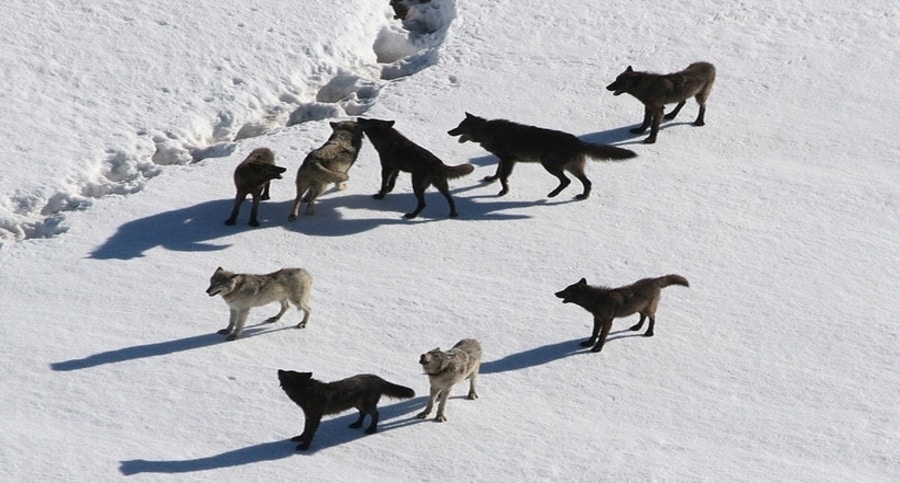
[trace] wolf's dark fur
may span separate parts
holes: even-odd
[[[501,119],[488,120],[471,114],[467,112],[464,120],[455,128],[447,132],[452,136],[460,136],[459,142],[474,141],[499,158],[499,163],[495,174],[483,179],[489,182],[500,180],[502,188],[498,195],[503,197],[508,191],[508,178],[516,162],[538,162],[559,180],[559,185],[546,196],[554,197],[570,184],[570,179],[566,176],[565,171],[570,172],[582,182],[583,192],[575,197],[584,200],[590,195],[592,184],[585,174],[586,157],[607,160],[618,160],[631,158],[637,155],[629,150],[612,146],[584,142],[573,135],[565,132],[521,124]]]
[[[644,336],[649,337],[654,335],[655,314],[661,295],[661,289],[673,284],[689,287],[688,281],[680,275],[671,274],[662,277],[641,279],[630,285],[614,288],[588,285],[585,278],[554,294],[565,303],[573,303],[592,313],[594,317],[593,330],[590,338],[580,344],[585,347],[593,345],[592,352],[599,352],[602,348],[611,327],[613,319],[639,313],[640,321],[628,330],[639,331],[643,325],[645,318],[649,318],[649,326]]]
[[[706,102],[715,81],[716,71],[712,63],[704,62],[695,62],[682,71],[668,74],[659,74],[634,71],[630,65],[606,88],[617,96],[623,93],[632,95],[644,104],[644,116],[642,124],[630,131],[637,134],[644,133],[649,126],[652,132],[644,142],[649,144],[656,141],[660,123],[663,117],[668,120],[675,118],[683,107],[687,99],[693,96],[700,106],[698,116],[692,125],[699,126],[705,125]],[[678,103],[671,112],[663,116],[664,106],[671,103]]]
[[[381,189],[373,198],[381,199],[394,188],[397,177],[400,171],[411,173],[413,190],[417,200],[417,205],[414,211],[403,215],[407,218],[414,218],[425,208],[425,190],[433,184],[446,199],[450,208],[450,217],[458,216],[455,203],[449,191],[448,180],[467,175],[474,171],[474,166],[468,163],[448,167],[433,153],[409,140],[394,128],[394,121],[359,118],[357,121],[379,154],[382,170],[382,178]]]
[[[287,169],[274,165],[274,153],[267,148],[257,148],[250,153],[247,158],[238,165],[234,173],[234,182],[236,189],[236,194],[232,211],[229,217],[225,222],[226,225],[235,225],[241,205],[249,193],[252,197],[252,206],[249,223],[252,227],[259,226],[258,218],[258,211],[260,200],[269,200],[269,184],[272,179],[281,179],[281,174]]]
[[[323,416],[337,413],[353,408],[359,409],[359,418],[349,427],[361,428],[366,414],[372,418],[366,432],[368,434],[376,433],[379,416],[377,405],[382,395],[397,399],[407,399],[415,396],[413,389],[391,383],[375,375],[363,374],[337,381],[326,383],[313,379],[311,372],[300,372],[278,369],[278,377],[282,388],[289,398],[303,410],[305,418],[303,433],[291,439],[300,443],[295,449],[304,450],[309,448]]]

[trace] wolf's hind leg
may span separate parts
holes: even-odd
[[[275,315],[265,320],[264,323],[273,323],[278,321],[281,317],[289,308],[289,303],[287,299],[280,301],[281,307],[279,312]]]
[[[686,102],[687,101],[680,101],[673,110],[664,116],[665,119],[668,120],[674,119],[679,113],[680,111],[684,106]]]

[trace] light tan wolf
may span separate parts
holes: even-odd
[[[416,416],[424,420],[431,412],[437,399],[440,398],[435,421],[440,422],[446,421],[445,408],[450,391],[455,384],[465,379],[469,379],[469,390],[466,398],[473,400],[477,398],[476,387],[476,380],[479,372],[482,354],[480,343],[474,339],[468,338],[459,341],[453,348],[445,352],[437,348],[421,355],[419,361],[430,380],[430,397],[426,408]]]
[[[225,222],[226,225],[235,225],[240,207],[248,194],[252,196],[252,206],[249,223],[253,227],[259,226],[258,217],[259,201],[269,199],[269,184],[272,179],[282,179],[281,174],[287,169],[275,165],[274,154],[269,148],[256,148],[236,168],[233,176],[236,189],[236,194],[231,214]]]
[[[349,178],[347,173],[355,162],[362,144],[362,130],[356,122],[352,121],[330,122],[332,133],[328,140],[320,147],[309,153],[298,170],[296,180],[297,194],[288,221],[294,221],[298,216],[302,202],[307,202],[306,213],[310,215],[314,213],[314,205],[317,199],[326,189],[329,184],[334,183],[335,187],[341,190],[346,189],[346,182]]]
[[[606,88],[616,96],[625,93],[632,95],[644,104],[644,119],[639,127],[631,129],[632,133],[641,134],[650,126],[651,132],[644,142],[650,145],[656,141],[660,123],[663,117],[668,120],[674,119],[686,103],[686,99],[694,96],[700,107],[698,115],[693,126],[705,126],[706,102],[709,96],[717,74],[713,64],[706,62],[691,63],[685,70],[668,74],[658,74],[634,71],[630,65]],[[663,116],[664,106],[673,103],[678,103],[670,113]]]
[[[262,306],[274,302],[280,302],[281,308],[276,315],[266,319],[265,323],[276,323],[286,311],[291,303],[304,312],[303,318],[296,328],[305,328],[311,313],[309,301],[312,282],[312,274],[301,268],[285,268],[266,275],[240,274],[229,272],[219,266],[210,279],[210,285],[206,292],[210,297],[220,294],[229,307],[230,311],[229,325],[217,333],[227,336],[227,340],[237,339],[243,330],[250,308]]]
[[[465,117],[458,126],[448,131],[449,136],[459,136],[459,143],[470,141],[475,142],[498,158],[499,162],[494,175],[482,179],[487,182],[493,182],[500,179],[501,189],[497,196],[503,196],[509,192],[508,179],[516,162],[537,162],[560,181],[558,186],[546,195],[551,198],[556,196],[572,182],[564,173],[568,172],[575,176],[583,185],[583,191],[575,199],[586,199],[590,194],[593,185],[584,172],[587,157],[603,160],[621,160],[637,156],[633,151],[613,146],[585,142],[570,133],[517,123],[503,119],[495,119],[489,120],[466,112]]]
[[[585,278],[554,294],[565,303],[573,303],[580,306],[594,315],[591,338],[579,344],[584,347],[593,345],[592,352],[601,351],[610,330],[614,318],[624,317],[636,313],[640,314],[640,321],[628,330],[636,331],[641,329],[645,319],[649,317],[649,326],[644,336],[649,337],[654,335],[655,314],[661,295],[661,289],[673,284],[689,287],[688,280],[679,275],[672,274],[661,277],[641,279],[630,285],[616,288],[588,285]]]

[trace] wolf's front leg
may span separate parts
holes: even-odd
[[[421,412],[417,414],[417,418],[423,419],[427,417],[433,409],[435,401],[440,394],[440,390],[432,386],[430,390],[430,396],[427,404],[425,409]]]
[[[237,315],[234,330],[226,339],[230,341],[237,339],[240,335],[242,331],[250,309],[242,309],[244,310],[237,311]]]
[[[235,326],[238,314],[238,311],[234,309],[230,309],[229,321],[228,326],[224,329],[217,331],[217,333],[223,335],[227,335],[231,333]]]
[[[596,342],[600,331],[602,321],[596,317],[594,319],[592,333],[589,339],[580,343],[580,346],[585,347],[593,346]]]

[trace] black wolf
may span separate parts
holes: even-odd
[[[636,134],[644,133],[649,126],[652,132],[644,142],[650,144],[656,141],[660,123],[663,117],[668,120],[674,119],[683,107],[687,99],[693,96],[700,106],[698,116],[692,125],[699,126],[705,125],[706,102],[709,96],[715,80],[716,72],[714,65],[707,62],[695,62],[682,71],[668,74],[658,74],[634,71],[630,65],[606,88],[617,96],[623,93],[632,95],[644,104],[644,119],[640,126],[630,130]],[[664,106],[671,103],[678,103],[671,112],[663,116]]]
[[[295,449],[304,450],[309,448],[323,416],[338,413],[348,409],[355,408],[359,410],[359,418],[349,427],[361,428],[366,414],[372,418],[366,431],[367,435],[376,433],[379,416],[377,405],[382,395],[397,399],[407,399],[415,396],[413,389],[391,383],[375,375],[363,374],[337,381],[326,383],[312,379],[312,372],[300,372],[278,369],[278,377],[282,388],[289,398],[304,411],[305,421],[303,433],[291,440],[300,443]]]
[[[260,200],[269,200],[269,184],[272,179],[282,179],[281,175],[287,168],[275,166],[274,154],[269,148],[256,148],[236,168],[233,176],[236,189],[236,194],[232,211],[229,217],[225,222],[226,225],[235,225],[241,204],[246,198],[248,194],[252,196],[252,206],[249,223],[250,226],[259,226],[258,218],[258,211]]]
[[[639,313],[640,321],[628,330],[639,331],[643,325],[645,318],[649,318],[649,326],[644,336],[649,337],[654,335],[655,314],[661,295],[661,289],[673,284],[688,287],[688,281],[680,275],[671,274],[662,277],[641,279],[630,285],[614,288],[589,286],[584,278],[554,294],[565,303],[573,303],[592,313],[594,317],[593,329],[590,339],[579,344],[584,347],[593,345],[592,352],[599,352],[602,348],[611,327],[613,319]]]
[[[506,195],[509,189],[507,180],[516,162],[539,162],[549,172],[558,178],[560,184],[546,196],[554,197],[570,184],[571,180],[566,176],[565,171],[570,172],[582,182],[583,192],[575,197],[584,200],[590,195],[592,184],[585,174],[584,170],[587,157],[605,160],[618,160],[631,158],[637,155],[629,150],[612,146],[584,142],[573,135],[565,132],[521,124],[501,119],[488,120],[471,114],[467,112],[464,120],[455,128],[447,132],[451,136],[459,136],[459,142],[474,141],[500,159],[495,175],[484,178],[488,182],[500,180],[502,188],[498,196]]]
[[[373,198],[381,199],[394,188],[399,171],[410,172],[412,176],[412,184],[417,203],[415,210],[404,215],[407,218],[415,218],[425,207],[425,189],[433,184],[446,199],[450,207],[450,217],[458,216],[455,203],[449,191],[448,180],[464,176],[475,170],[473,165],[466,163],[454,166],[447,166],[433,153],[409,140],[394,128],[394,121],[358,118],[358,123],[379,154],[382,170],[382,178],[381,189]]]

